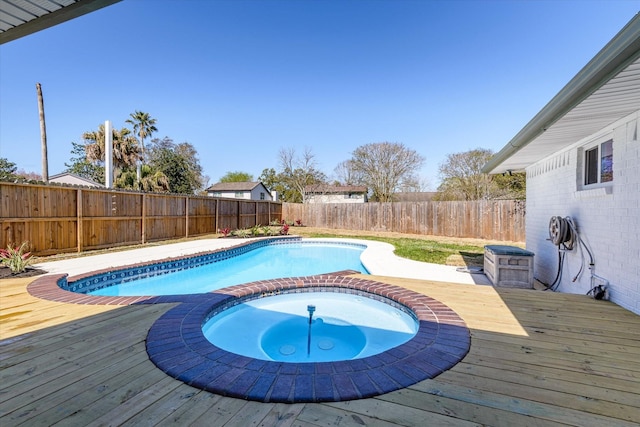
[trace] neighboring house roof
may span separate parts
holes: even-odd
[[[67,172],[55,175],[49,177],[49,182],[57,183],[62,184],[81,185],[95,187],[104,187],[104,185],[102,184],[75,174]]]
[[[217,183],[211,186],[206,190],[209,192],[230,192],[251,191],[258,186],[263,186],[268,192],[268,189],[260,182],[227,182],[223,183]]]
[[[118,2],[122,0],[36,0],[2,0],[2,18],[0,22],[0,45],[61,23]]]
[[[519,132],[519,133],[483,167],[483,173],[503,173],[509,171],[519,171],[536,162],[568,146],[581,140],[624,117],[638,110],[640,103],[640,14],[637,15]]]
[[[305,194],[332,194],[355,193],[367,193],[367,186],[344,185],[346,186],[320,185],[308,185],[310,186],[305,186],[304,190]]]

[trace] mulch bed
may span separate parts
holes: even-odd
[[[40,269],[34,268],[28,268],[24,271],[20,273],[14,273],[7,267],[0,267],[0,279],[24,278],[36,276],[41,275],[47,273],[46,271]]]

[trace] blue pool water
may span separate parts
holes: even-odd
[[[90,295],[115,296],[165,295],[174,295],[204,293],[230,286],[254,281],[280,278],[305,276],[328,273],[350,269],[367,274],[367,271],[359,259],[364,247],[360,245],[349,245],[329,243],[315,243],[296,242],[264,246],[235,257],[208,264],[171,273],[142,278],[92,291]]]
[[[203,333],[211,343],[224,350],[245,356],[262,360],[288,362],[321,362],[357,359],[375,355],[402,344],[414,337],[418,329],[418,321],[404,309],[362,295],[327,291],[301,293],[290,293],[250,300],[227,309],[208,320],[203,327]],[[314,306],[310,322],[308,306]]]

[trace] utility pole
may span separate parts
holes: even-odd
[[[48,168],[48,160],[47,145],[46,130],[43,98],[42,91],[40,83],[36,83],[37,94],[38,98],[39,116],[40,124],[41,142],[42,164],[42,178],[45,183],[48,183],[49,179]]]

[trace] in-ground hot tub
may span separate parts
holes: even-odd
[[[414,313],[406,307],[386,298],[362,293],[356,294],[324,290],[319,292],[288,293],[260,298],[248,298],[240,304],[236,302],[228,307],[222,307],[203,326],[204,335],[211,343],[224,350],[256,359],[287,362],[321,362],[357,359],[375,355],[404,343],[415,336],[419,325]]]
[[[152,362],[169,375],[194,387],[227,396],[263,402],[311,402],[340,401],[370,397],[406,387],[417,382],[434,377],[455,365],[470,349],[470,333],[463,320],[447,306],[434,299],[407,289],[361,278],[336,275],[324,275],[261,281],[227,288],[215,293],[194,295],[166,313],[152,326],[146,339],[147,352]],[[404,306],[410,316],[415,315],[418,325],[416,334],[405,342],[372,355],[361,354],[372,344],[359,345],[350,349],[349,353],[358,354],[355,358],[327,361],[291,361],[269,360],[268,356],[253,357],[226,350],[207,340],[203,327],[210,319],[234,306],[256,298],[269,299],[272,295],[292,293],[308,294],[296,316],[301,319],[310,317],[308,306],[315,305],[311,322],[313,339],[313,319],[323,318],[321,304],[309,299],[311,293],[335,292],[387,301],[400,307]],[[269,333],[280,338],[288,328],[288,319],[284,319],[286,323],[265,328],[257,322],[242,326],[262,330],[257,347],[264,347],[273,342],[274,351],[285,357],[290,353],[306,355],[307,347],[269,339]],[[338,343],[322,339],[312,342],[315,353],[329,351]],[[239,337],[242,327],[231,323],[227,327]]]

